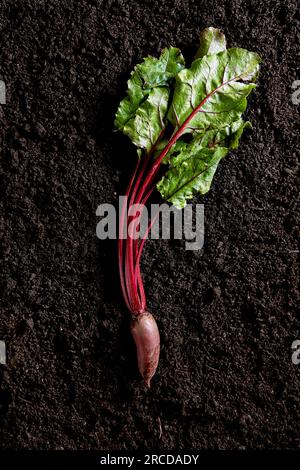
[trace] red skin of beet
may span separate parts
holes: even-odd
[[[146,385],[150,388],[150,382],[156,371],[158,365],[160,350],[160,340],[159,331],[154,317],[148,312],[144,312],[132,318],[131,325],[131,330],[136,346],[137,351],[138,367]]]

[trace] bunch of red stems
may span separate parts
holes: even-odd
[[[125,218],[125,212],[130,215],[130,210],[126,211],[126,203],[128,200],[128,209],[133,205],[145,205],[156,186],[159,169],[164,158],[176,142],[188,128],[190,122],[197,113],[202,111],[202,107],[209,98],[213,94],[219,89],[217,88],[212,92],[195,108],[182,125],[177,124],[177,128],[160,154],[154,159],[154,154],[158,143],[161,139],[164,133],[165,129],[163,129],[157,141],[149,152],[138,160],[135,170],[133,174],[126,192],[126,197],[121,212],[119,231],[118,252],[119,271],[122,293],[127,307],[133,316],[137,317],[147,311],[146,298],[140,268],[140,260],[145,241],[154,222],[154,219],[150,220],[148,229],[139,241],[134,235],[139,226],[137,214],[133,216],[127,215]]]

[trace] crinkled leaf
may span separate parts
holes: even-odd
[[[238,147],[239,140],[245,128],[252,128],[250,121],[245,122],[242,118],[229,125],[216,129],[208,129],[204,131],[200,131],[194,134],[194,137],[191,143],[187,143],[182,140],[178,140],[172,147],[164,159],[163,163],[168,163],[175,166],[177,161],[183,158],[185,158],[186,152],[194,152],[194,150],[204,148],[215,148],[219,146],[228,148],[229,149],[234,149]],[[166,145],[164,141],[162,148]],[[161,151],[158,148],[158,153]]]
[[[195,142],[202,147],[214,148],[218,146],[226,147],[230,149],[234,149],[238,147],[239,140],[245,128],[251,128],[251,124],[249,121],[245,122],[241,119],[239,119],[228,125],[218,129],[207,129],[207,131],[201,132],[195,138]]]
[[[206,56],[193,62],[191,69],[185,69],[176,76],[176,85],[172,104],[168,116],[175,128],[181,127],[181,135],[188,132],[192,133],[192,139],[188,144],[178,140],[166,157],[172,166],[157,186],[162,196],[178,207],[184,207],[186,199],[190,199],[197,190],[202,194],[208,190],[219,161],[228,152],[229,148],[236,148],[245,127],[249,127],[250,123],[244,123],[241,117],[247,106],[247,97],[255,85],[252,81],[256,79],[258,73],[260,59],[258,55],[242,49],[230,49],[219,53]],[[207,171],[198,174],[202,167],[211,158],[212,163]]]
[[[163,198],[170,202],[178,208],[182,208],[186,205],[186,201],[192,198],[196,192],[204,194],[210,189],[211,183],[219,162],[228,152],[228,148],[220,147],[216,149],[201,148],[201,150],[194,153],[188,152],[185,158],[169,169],[157,186]]]
[[[221,158],[227,154],[229,150],[237,147],[240,138],[245,128],[251,127],[250,123],[241,119],[229,125],[219,129],[211,129],[197,135],[190,144],[183,141],[177,141],[168,154],[165,162],[170,164],[170,168],[158,184],[157,187],[162,196],[174,204],[176,207],[181,208],[185,206],[184,198],[188,199],[198,190],[202,195],[209,190],[211,181]],[[201,169],[204,163],[208,165],[209,161],[213,163],[208,172],[204,172],[199,175],[195,173],[195,179],[191,178],[193,168],[197,172]],[[189,174],[189,179],[186,181],[183,176]],[[178,192],[178,183],[181,182],[182,186]],[[196,163],[199,158],[199,167]]]
[[[209,127],[218,128],[239,119],[246,108],[247,104],[246,98],[256,85],[252,82],[256,79],[259,69],[260,57],[255,53],[249,52],[245,49],[233,48],[217,54],[206,56],[193,62],[191,68],[182,70],[176,77],[176,85],[172,104],[168,116],[173,125],[179,127],[188,119],[191,119],[185,128],[183,133],[206,129]]]
[[[184,58],[178,48],[171,47],[163,50],[159,58],[150,56],[144,59],[142,63],[137,65],[132,73],[128,83],[127,97],[122,100],[117,111],[115,121],[115,127],[119,130],[123,131],[124,127],[130,119],[134,118],[141,103],[147,99],[151,91],[155,88],[169,85],[170,80],[176,76],[178,72],[184,68]]]
[[[189,144],[181,140],[178,140],[171,148],[165,157],[163,161],[165,164],[169,163],[179,155],[183,152],[185,151]]]
[[[152,89],[146,101],[141,104],[137,110],[135,116],[127,122],[123,128],[123,133],[129,136],[134,144],[141,148],[145,148],[148,152],[155,143],[164,127],[164,118],[167,112],[169,95],[169,89],[165,87],[158,87],[153,89]]]
[[[200,46],[195,56],[195,59],[201,58],[207,55],[215,54],[226,50],[226,39],[224,34],[218,29],[211,27],[203,29],[199,36],[200,42]]]

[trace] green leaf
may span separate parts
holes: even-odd
[[[239,119],[230,124],[218,129],[209,129],[205,132],[200,132],[196,138],[195,142],[202,147],[214,148],[218,146],[226,147],[230,149],[234,149],[238,147],[239,140],[245,128],[252,128],[250,121],[245,122],[241,119]]]
[[[212,179],[220,159],[226,155],[230,148],[236,148],[244,129],[250,126],[249,122],[245,123],[241,117],[247,106],[247,97],[255,86],[254,82],[258,74],[260,58],[257,54],[249,52],[243,49],[229,49],[216,54],[208,55],[194,61],[190,69],[184,69],[176,76],[176,85],[172,104],[169,111],[168,116],[175,129],[180,129],[179,138],[170,150],[164,160],[170,163],[170,168],[157,186],[162,196],[179,208],[184,207],[187,199],[191,198],[197,190],[202,194],[209,190]],[[192,133],[192,139],[188,144],[180,138],[187,133]]]
[[[175,166],[177,161],[183,158],[185,158],[186,152],[194,152],[203,148],[215,148],[219,146],[228,148],[229,149],[234,149],[238,147],[240,137],[245,129],[252,128],[250,121],[244,122],[243,118],[238,120],[229,125],[216,129],[209,129],[195,133],[191,143],[187,143],[182,140],[179,140],[173,145],[163,161],[164,163],[168,163]],[[165,147],[166,143],[165,140],[158,149],[158,154]]]
[[[162,196],[178,208],[184,207],[187,199],[191,198],[197,190],[203,195],[209,190],[211,182],[220,160],[228,153],[229,149],[233,149],[237,148],[239,140],[245,128],[251,127],[250,123],[241,119],[229,125],[219,129],[212,129],[197,135],[190,144],[179,140],[178,140],[167,155],[165,163],[170,163],[170,168],[158,184],[157,187]],[[208,170],[201,172],[205,165],[209,165]]]
[[[254,82],[258,74],[260,59],[256,53],[249,52],[244,49],[234,48],[215,54],[206,56],[193,62],[191,68],[182,70],[176,77],[176,85],[172,104],[167,117],[176,128],[180,127],[188,120],[182,133],[204,130],[211,127],[218,128],[239,119],[246,108],[247,104],[246,98],[255,86]]]
[[[129,120],[134,118],[140,106],[149,96],[152,90],[158,87],[164,87],[169,86],[170,82],[184,66],[184,59],[179,49],[171,47],[163,50],[158,59],[151,56],[145,58],[143,62],[135,67],[128,82],[128,88],[126,98],[122,100],[117,111],[115,121],[115,127],[119,130],[123,131]]]
[[[145,148],[148,152],[150,150],[157,140],[165,125],[164,120],[168,107],[169,91],[167,87],[158,87],[153,89],[152,89],[146,101],[143,102],[137,110],[135,116],[126,123],[123,128],[123,133],[129,136],[134,144],[141,148]]]
[[[203,195],[210,189],[211,183],[219,162],[228,153],[228,149],[223,147],[219,147],[214,149],[201,148],[199,151],[194,153],[190,151],[186,154],[184,158],[177,160],[176,165],[171,167],[166,174],[158,184],[157,187],[163,198],[171,203],[178,208],[185,207],[187,200],[192,198],[197,191]]]
[[[205,29],[201,32],[199,36],[200,42],[200,46],[195,56],[195,59],[201,58],[205,56],[205,55],[209,55],[221,52],[226,50],[226,39],[224,34],[218,29],[211,27]]]

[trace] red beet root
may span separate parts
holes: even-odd
[[[145,312],[133,318],[131,322],[131,330],[136,346],[137,350],[138,368],[147,386],[150,387],[150,382],[156,371],[159,359],[160,347],[160,338],[158,328],[154,317],[149,312]]]

